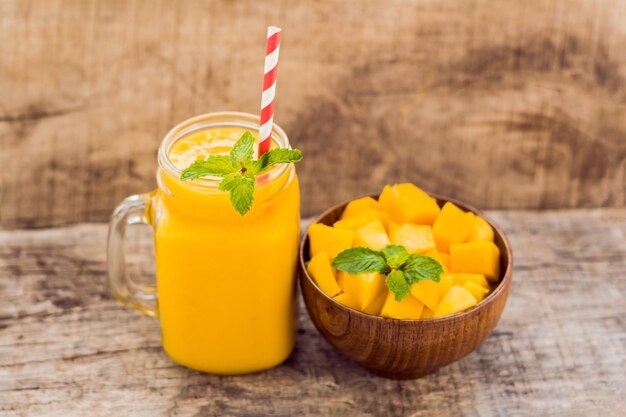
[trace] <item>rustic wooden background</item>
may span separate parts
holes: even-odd
[[[408,180],[485,208],[622,207],[626,201],[626,0],[478,0],[456,1],[377,0],[300,2],[241,0],[105,0],[1,0],[0,11],[0,228],[41,227],[83,221],[105,221],[115,204],[126,195],[154,188],[155,151],[166,130],[194,114],[228,109],[258,112],[265,27],[270,23],[284,27],[276,118],[306,155],[299,168],[303,192],[303,213],[307,216],[350,196],[378,190],[384,183]]]

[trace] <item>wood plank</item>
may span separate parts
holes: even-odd
[[[496,4],[490,1],[454,2],[361,1],[358,8],[344,1],[307,2],[202,0],[152,1],[53,0],[37,3],[21,0],[0,1],[0,167],[0,228],[42,227],[80,221],[103,221],[122,197],[154,188],[155,152],[163,134],[179,121],[199,113],[229,109],[258,112],[264,28],[269,22],[284,27],[276,118],[306,155],[299,167],[305,216],[352,196],[377,191],[386,183],[407,180],[485,208],[623,207],[626,202],[626,12],[626,0],[513,0]]]
[[[476,352],[435,374],[416,381],[395,381],[377,378],[341,356],[322,340],[301,308],[297,348],[285,364],[267,372],[240,377],[209,376],[174,365],[161,351],[158,321],[125,309],[110,296],[105,283],[106,268],[104,252],[106,225],[83,224],[65,228],[0,233],[0,415],[31,416],[83,416],[281,415],[373,416],[386,415],[430,416],[435,415],[493,416],[532,415],[586,417],[590,415],[621,416],[626,408],[626,335],[624,295],[626,291],[626,209],[537,212],[517,211],[489,213],[508,234],[517,260],[510,299],[498,328]],[[134,275],[151,274],[151,242],[144,229],[135,229],[128,249]]]

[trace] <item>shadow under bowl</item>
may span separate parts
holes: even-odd
[[[468,310],[444,317],[427,319],[411,320],[390,319],[371,315],[352,309],[337,302],[320,290],[306,270],[306,263],[309,259],[309,239],[306,235],[300,244],[298,267],[300,286],[307,311],[317,329],[330,344],[349,358],[364,366],[377,375],[395,379],[413,379],[429,374],[468,355],[482,343],[496,326],[504,308],[512,279],[513,259],[509,243],[500,229],[479,211],[469,205],[447,198],[432,195],[441,207],[448,200],[466,211],[474,212],[484,218],[494,229],[494,241],[500,250],[501,274],[498,284],[484,300]],[[331,225],[338,220],[349,200],[323,212],[314,222]]]

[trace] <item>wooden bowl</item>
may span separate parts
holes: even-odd
[[[298,265],[300,286],[308,313],[318,330],[329,343],[349,358],[359,363],[378,375],[395,379],[407,379],[418,378],[436,371],[441,367],[463,358],[479,346],[492,331],[498,322],[506,302],[512,277],[513,261],[510,246],[502,231],[490,220],[486,218],[495,230],[495,242],[501,253],[501,276],[498,285],[484,300],[471,309],[445,317],[415,320],[401,320],[369,315],[345,306],[335,301],[320,290],[307,272],[305,264],[309,259],[309,240],[307,235],[301,242]],[[326,210],[314,222],[331,225],[339,219],[347,202]],[[467,205],[451,199],[435,196],[440,206],[448,200],[467,211],[471,211],[485,218],[479,211]]]

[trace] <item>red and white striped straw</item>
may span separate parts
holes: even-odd
[[[269,26],[267,32],[267,37],[265,58],[263,84],[263,88],[261,104],[261,110],[259,134],[259,140],[258,155],[260,156],[269,151],[271,143],[271,136],[273,120],[273,115],[276,85],[280,40],[281,29],[274,26]]]

